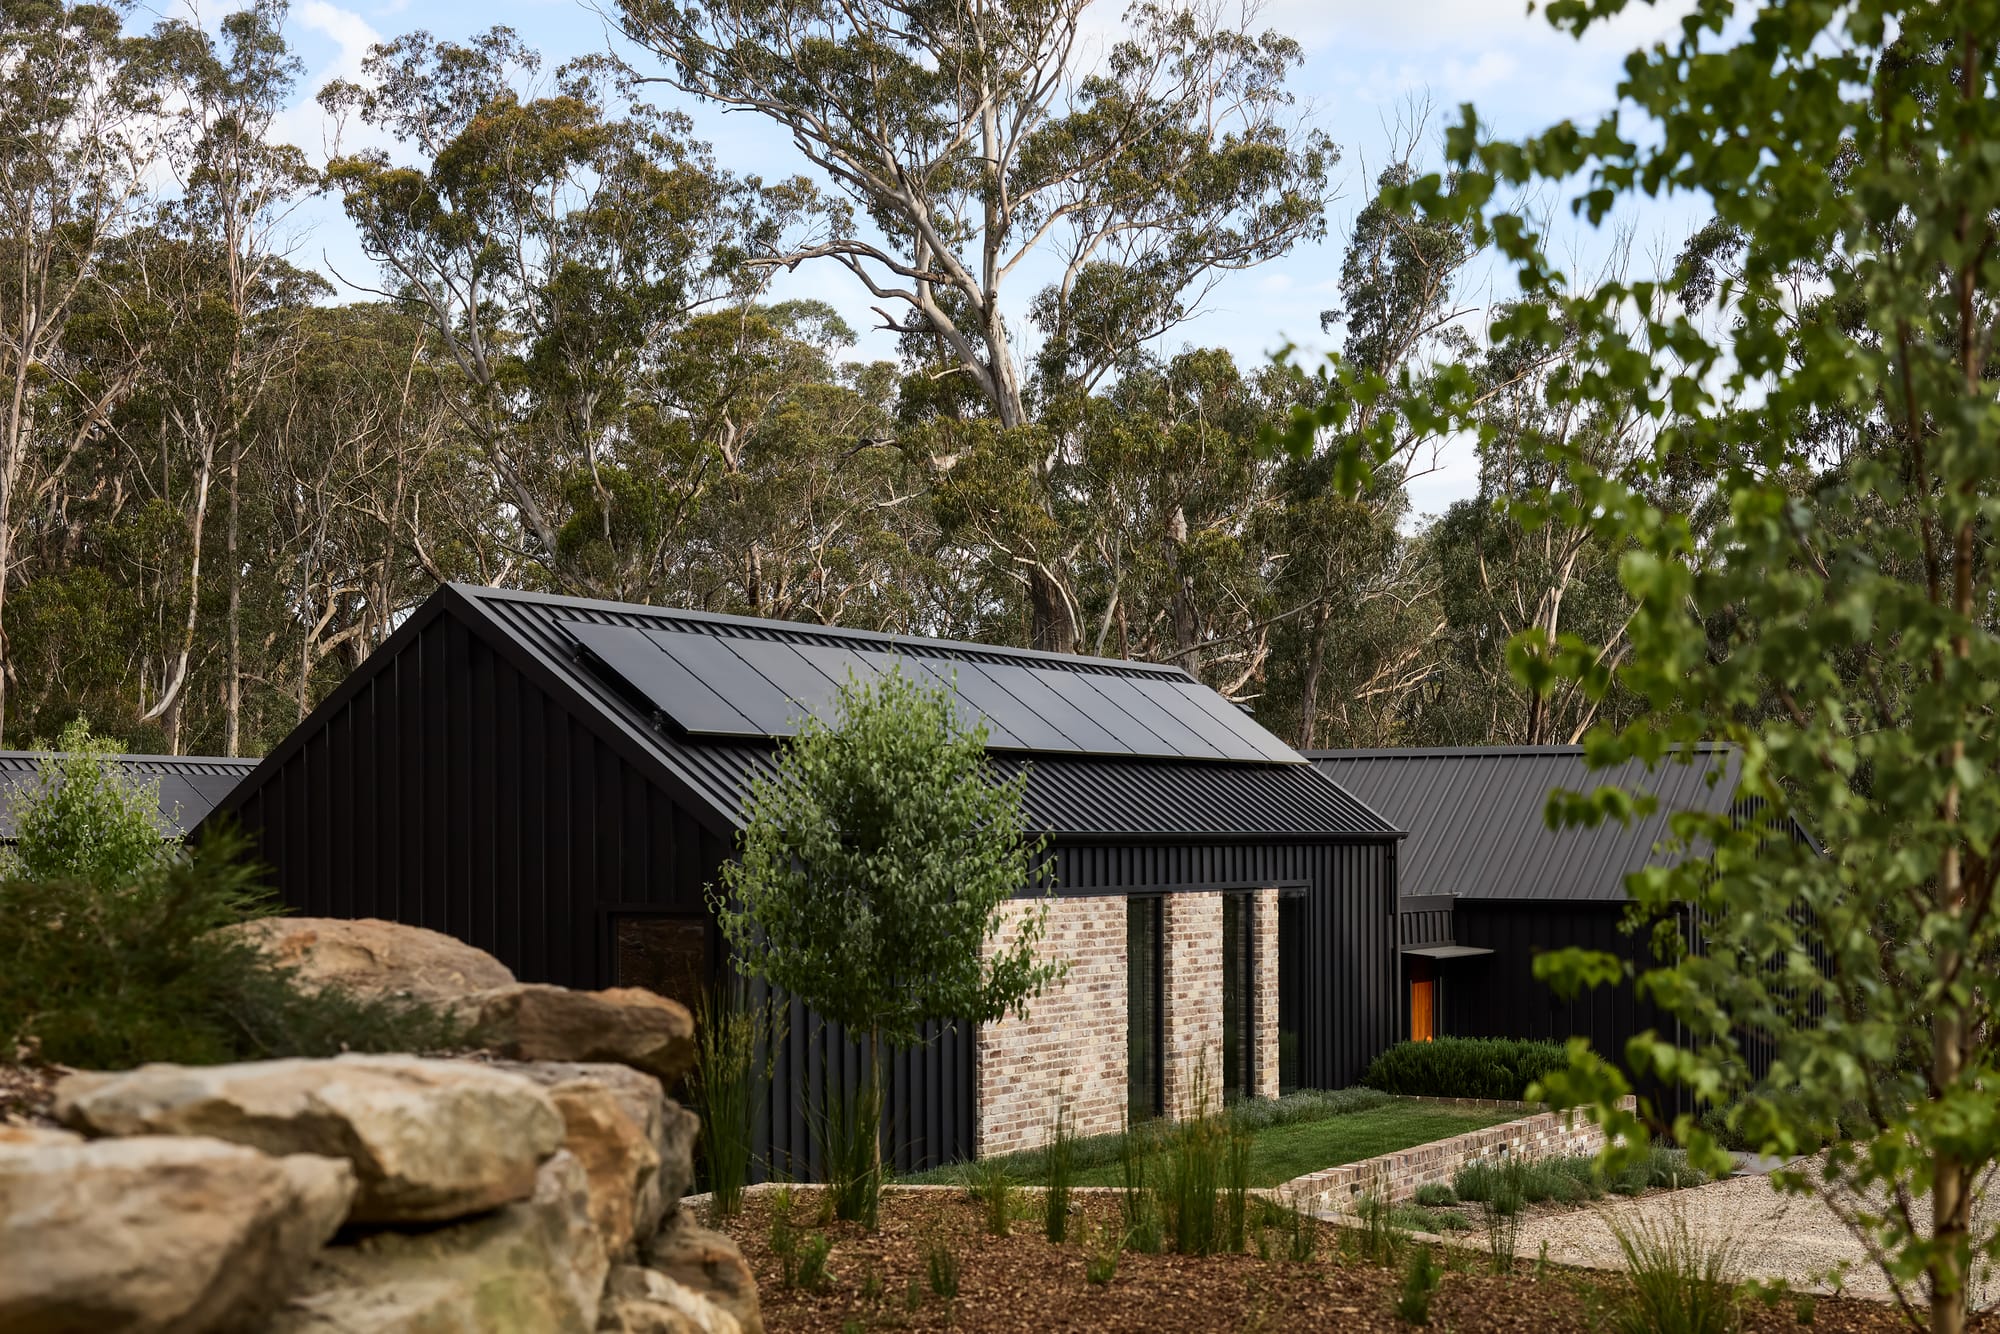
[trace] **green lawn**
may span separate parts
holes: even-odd
[[[1524,1114],[1518,1110],[1459,1108],[1399,1100],[1381,1106],[1318,1120],[1275,1126],[1255,1131],[1251,1160],[1251,1186],[1267,1188],[1315,1171],[1360,1160],[1516,1119]],[[1078,1185],[1116,1186],[1122,1181],[1116,1161],[1090,1167],[1078,1172]],[[1037,1184],[1033,1178],[1025,1178],[1022,1184]]]

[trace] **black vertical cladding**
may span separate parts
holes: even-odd
[[[728,850],[690,822],[663,821],[646,831],[623,830],[634,812],[647,812],[655,784],[458,622],[439,616],[405,642],[397,658],[318,724],[235,812],[286,903],[303,913],[338,917],[383,916],[453,934],[495,953],[524,980],[585,987],[612,986],[613,958],[599,940],[603,916],[612,905],[650,904],[686,910],[700,907],[702,889]],[[683,830],[699,846],[684,850],[673,845]],[[694,873],[666,877],[663,860]]]

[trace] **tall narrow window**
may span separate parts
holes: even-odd
[[[1162,923],[1163,901],[1160,897],[1136,897],[1127,899],[1128,1015],[1128,1114],[1133,1123],[1161,1114],[1164,1108]]]
[[[1303,1022],[1306,1010],[1306,988],[1307,900],[1301,891],[1280,894],[1278,910],[1278,1056],[1280,1093],[1290,1093],[1304,1086]]]
[[[1222,1089],[1225,1100],[1248,1096],[1255,1092],[1254,985],[1254,896],[1247,893],[1234,893],[1223,896],[1222,947]]]

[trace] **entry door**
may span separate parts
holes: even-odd
[[[1223,1100],[1228,1101],[1253,1095],[1256,1085],[1255,1054],[1255,900],[1252,893],[1240,892],[1223,895],[1222,952],[1222,1036]]]
[[[1436,982],[1433,962],[1428,958],[1414,957],[1410,960],[1410,1037],[1412,1041],[1425,1042],[1433,1040],[1435,1033],[1435,1000]]]

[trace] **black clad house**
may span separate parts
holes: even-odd
[[[1349,1084],[1397,1031],[1396,830],[1236,708],[1174,668],[448,584],[425,602],[224,800],[216,812],[251,834],[285,902],[307,915],[389,918],[446,931],[494,953],[523,979],[583,987],[642,984],[690,1001],[726,968],[704,893],[734,848],[745,789],[804,711],[828,709],[838,681],[899,667],[953,683],[962,703],[988,720],[995,772],[1027,772],[1029,825],[1052,840],[1058,919],[1051,943],[1083,961],[1039,1024],[949,1029],[896,1061],[890,1082],[895,1158],[908,1169],[1033,1141],[1052,1113],[1055,1081],[1109,1118],[1132,1106],[1169,1104],[1191,1058],[1220,1057],[1239,1091]],[[857,1048],[794,1006],[761,1138],[777,1166],[809,1175],[817,1165],[806,1127],[832,1082],[852,1088],[861,1074]]]

